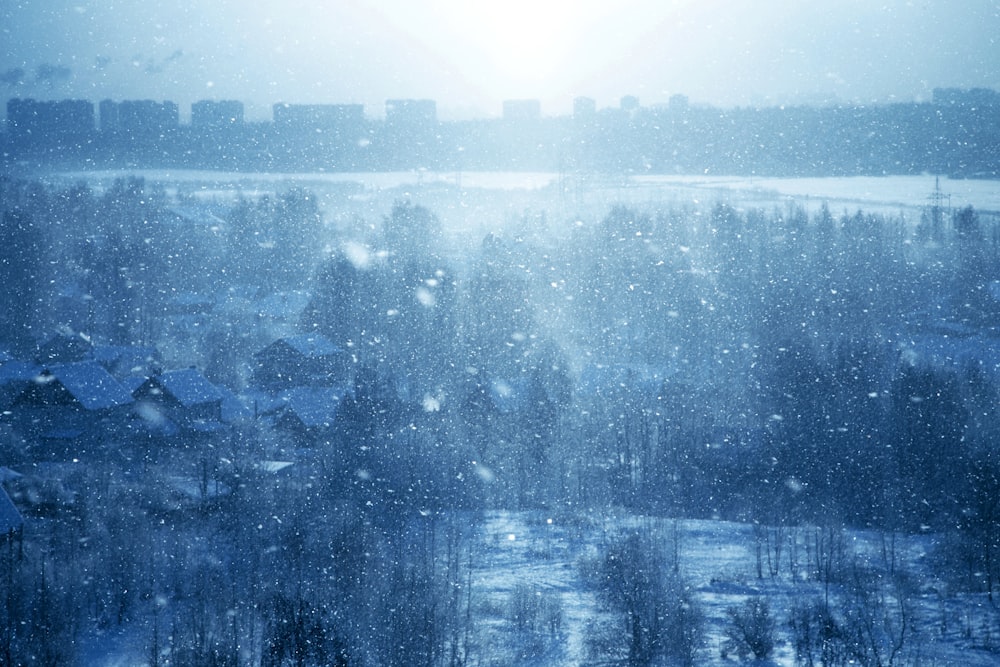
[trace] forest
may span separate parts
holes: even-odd
[[[600,608],[585,664],[702,664],[783,655],[800,665],[914,664],[935,640],[920,618],[932,604],[942,638],[962,626],[961,642],[995,658],[1000,620],[993,598],[1000,575],[1000,485],[997,318],[1000,313],[1000,219],[970,206],[952,211],[933,198],[917,218],[795,204],[756,209],[736,202],[619,204],[564,220],[528,208],[508,225],[460,247],[433,209],[404,194],[374,216],[334,221],[325,201],[304,187],[209,201],[129,177],[104,188],[0,179],[0,280],[9,295],[0,316],[0,457],[6,489],[25,522],[0,543],[0,665],[96,664],[93,652],[112,644],[145,665],[438,665],[551,664],[552,644],[568,623],[553,596],[517,585],[501,603],[473,595],[482,526],[501,511],[577,527],[560,538],[578,543],[571,565]],[[44,399],[64,360],[40,355],[54,335],[93,346],[151,349],[149,367],[108,370],[133,396],[162,370],[192,368],[242,405],[241,417],[171,430],[137,398],[88,422],[95,432],[52,435],[64,406]],[[798,580],[811,592],[786,610],[755,594],[713,616],[685,578],[683,531],[696,520],[746,526],[749,581]],[[301,385],[281,374],[265,376],[261,349],[294,335],[332,342],[344,368]],[[310,389],[323,419],[289,422],[298,389]],[[930,545],[919,563],[934,591],[904,565],[903,545],[925,537]],[[859,535],[877,536],[879,558],[861,563],[848,545]],[[260,304],[302,295],[294,316],[277,321]]]

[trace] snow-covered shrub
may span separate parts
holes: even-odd
[[[729,607],[726,611],[727,622],[724,629],[725,639],[722,646],[723,656],[734,652],[742,660],[752,655],[754,659],[761,660],[769,658],[774,650],[776,642],[776,625],[767,600],[759,596],[755,596],[746,599],[742,605]]]

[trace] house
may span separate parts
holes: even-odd
[[[294,387],[350,385],[349,373],[350,365],[347,353],[335,345],[327,338],[319,334],[303,334],[279,339],[259,352],[255,356],[254,382],[260,387],[270,391],[277,391]]]
[[[73,407],[91,413],[118,408],[132,402],[132,398],[124,387],[99,364],[93,361],[79,362],[55,365],[47,368],[35,378],[32,384],[21,396],[17,402],[24,405],[55,406]]]
[[[309,442],[328,434],[336,422],[342,402],[348,393],[346,389],[327,387],[296,387],[283,394],[273,407],[267,410],[263,415],[270,418],[278,429],[290,434],[299,442]]]
[[[223,392],[209,381],[195,367],[159,373],[149,378],[132,393],[132,397],[143,406],[153,406],[168,419],[179,425],[189,428],[196,428],[204,424],[222,424],[222,404],[225,397]]]
[[[99,364],[92,360],[51,366],[41,371],[16,395],[10,407],[11,421],[16,429],[35,446],[40,446],[44,454],[74,456],[103,450],[118,428],[125,424],[132,398],[128,391]]]

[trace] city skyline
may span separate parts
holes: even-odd
[[[83,0],[48,3],[42,8],[27,2],[0,8],[6,47],[0,54],[0,98],[171,99],[185,110],[201,99],[239,99],[245,102],[247,121],[266,120],[276,102],[364,104],[367,114],[382,115],[384,100],[434,98],[441,120],[500,116],[504,99],[538,99],[544,115],[569,115],[575,97],[592,97],[600,108],[614,107],[623,96],[635,95],[645,107],[666,104],[672,95],[685,94],[695,103],[722,107],[811,103],[879,103],[929,100],[935,87],[1000,88],[1000,40],[1000,5],[994,1],[970,0],[957,7],[944,1],[866,3],[853,0],[822,8],[781,0],[762,2],[709,2],[632,0],[612,6],[599,2],[511,2],[503,4],[433,0],[421,4],[367,0],[324,4],[296,0],[282,3],[184,2],[163,8],[135,3],[105,4]]]

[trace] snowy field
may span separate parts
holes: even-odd
[[[853,212],[856,208],[890,212],[907,211],[929,205],[936,188],[936,178],[932,175],[915,176],[800,178],[748,178],[687,176],[683,177],[659,176],[634,177],[633,182],[640,188],[658,189],[671,188],[719,194],[728,192],[737,197],[749,201],[794,201],[810,208],[826,201],[835,215],[843,209]],[[937,182],[943,206],[955,209],[970,205],[979,210],[990,212],[1000,212],[1000,182],[992,180],[956,179],[940,178]]]
[[[825,200],[835,214],[842,208],[906,210],[928,205],[937,185],[934,175],[789,178],[774,178],[692,175],[656,175],[607,178],[534,172],[449,172],[415,171],[366,173],[252,173],[162,169],[129,171],[109,170],[68,172],[51,175],[47,180],[53,183],[89,182],[98,192],[118,178],[136,176],[164,187],[168,193],[184,192],[203,197],[230,197],[236,194],[267,193],[293,185],[319,189],[351,187],[370,195],[383,191],[404,189],[418,195],[423,191],[447,189],[463,190],[536,191],[552,186],[569,196],[582,187],[607,193],[617,191],[625,199],[703,202],[734,196],[742,201],[777,202],[790,200],[818,205]],[[970,205],[982,211],[1000,213],[1000,181],[980,179],[950,179],[942,176],[938,182],[943,205],[958,208]]]
[[[646,530],[657,536],[666,560],[677,558],[680,573],[704,619],[695,664],[713,666],[751,664],[778,667],[797,665],[789,621],[793,609],[822,598],[824,586],[810,566],[810,545],[816,538],[816,528],[785,529],[785,544],[777,574],[757,572],[756,555],[759,535],[751,525],[723,521],[655,519],[607,511],[601,514],[487,511],[471,537],[468,575],[470,620],[465,664],[487,666],[577,667],[618,664],[600,653],[600,647],[626,641],[620,634],[609,639],[605,630],[612,616],[583,574],[584,567],[610,542],[631,530]],[[907,597],[913,613],[903,653],[892,663],[882,664],[985,667],[1000,664],[1000,646],[990,623],[992,604],[983,596],[956,596],[943,603],[940,594],[948,585],[927,573],[936,542],[934,535],[895,537],[895,565],[915,582]],[[748,663],[722,653],[728,610],[751,598],[766,599],[775,622],[776,649],[769,660]],[[115,632],[85,639],[81,646],[84,663],[95,667],[146,666],[145,628],[135,622]],[[877,569],[884,565],[884,535],[854,531],[840,532],[844,556],[852,562]],[[532,609],[530,620],[519,616],[526,607]],[[833,584],[830,595],[839,595],[839,584]],[[885,616],[891,621],[895,610],[888,609]]]
[[[607,615],[595,593],[581,577],[581,565],[615,534],[629,527],[643,527],[659,535],[668,560],[676,552],[681,576],[688,582],[705,616],[705,636],[696,665],[742,664],[734,656],[724,659],[721,652],[727,609],[758,595],[768,601],[776,622],[777,648],[766,665],[795,665],[788,624],[789,612],[796,606],[823,595],[823,585],[809,569],[809,545],[815,538],[815,527],[786,530],[783,538],[797,547],[783,549],[777,575],[772,576],[766,568],[759,578],[756,568],[757,535],[752,526],[724,521],[643,519],[610,513],[602,517],[550,516],[539,513],[489,512],[478,534],[474,557],[472,607],[478,619],[473,654],[482,664],[571,666],[605,664],[589,647],[595,620]],[[982,648],[975,609],[989,604],[986,599],[960,598],[966,609],[944,608],[938,594],[947,585],[929,576],[928,569],[936,538],[928,536],[895,537],[896,561],[916,582],[909,599],[915,611],[904,658],[895,664],[987,666],[999,664],[1000,653]],[[560,616],[554,632],[531,637],[513,630],[509,606],[516,590],[525,590],[554,603]],[[845,557],[864,566],[879,568],[884,555],[882,534],[847,532],[842,534]]]

